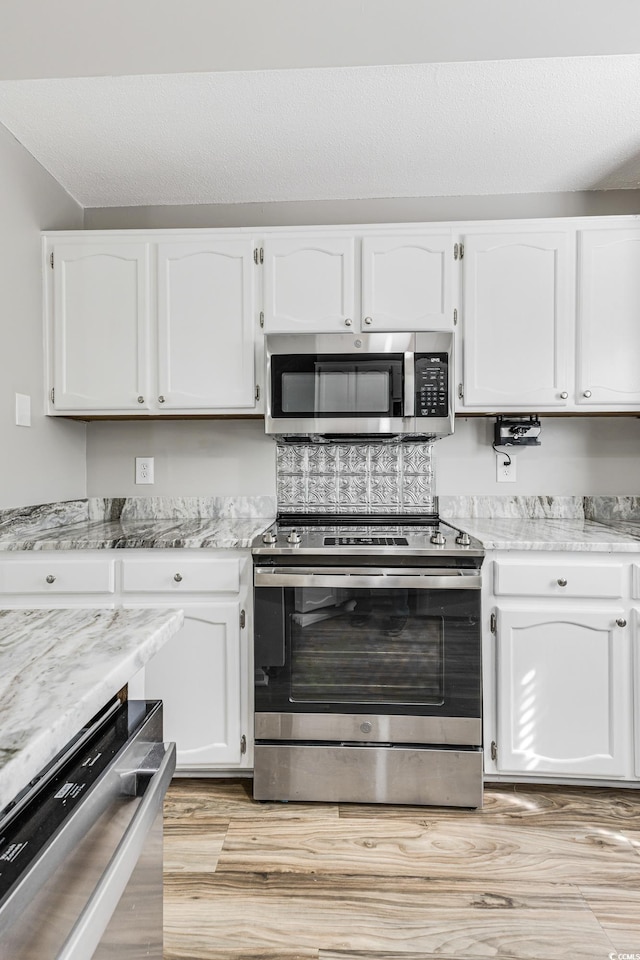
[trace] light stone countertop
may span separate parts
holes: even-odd
[[[0,551],[34,551],[90,549],[177,548],[200,548],[249,549],[253,539],[273,522],[273,518],[248,518],[143,519],[103,521],[97,520],[71,524],[65,524],[47,529],[0,533]]]
[[[70,609],[0,610],[0,810],[6,806],[68,742],[139,670],[182,627],[183,610],[152,608],[125,610],[101,610],[89,608]]]
[[[589,552],[606,553],[619,552],[640,553],[640,522],[631,520],[609,521],[604,523],[580,519],[565,519],[477,518],[461,517],[445,519],[447,523],[465,531],[480,541],[486,550],[511,550]]]

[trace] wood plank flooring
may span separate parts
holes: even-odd
[[[487,786],[484,807],[477,811],[446,808],[310,803],[254,803],[250,780],[173,780],[165,804],[165,960],[408,960],[482,958],[504,960],[618,960],[618,954],[640,954],[640,791],[538,786]]]

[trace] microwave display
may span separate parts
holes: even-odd
[[[335,355],[309,354],[300,356],[274,355],[271,359],[272,381],[272,409],[275,417],[296,418],[307,416],[329,416],[333,418],[373,417],[403,417],[404,359],[402,355],[368,355],[364,358],[356,358],[352,355]]]

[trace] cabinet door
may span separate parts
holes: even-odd
[[[57,241],[53,246],[53,379],[55,411],[94,410],[145,410],[148,406],[149,260],[149,244],[118,241],[86,244]]]
[[[570,286],[572,273],[568,232],[532,233],[503,233],[465,236],[463,269],[464,325],[464,406],[489,410],[527,410],[536,412],[542,407],[564,407],[568,403],[571,387],[568,381],[568,361],[569,339],[572,329]]]
[[[214,765],[239,766],[241,758],[241,735],[240,606],[239,602],[216,602],[203,605],[183,604],[185,619],[183,628],[167,642],[145,668],[145,697],[164,701],[164,737],[177,743],[177,769],[204,768]]]
[[[428,330],[453,329],[451,286],[453,254],[450,233],[430,235],[365,237],[362,242],[362,299],[363,329],[380,330]]]
[[[296,238],[266,239],[264,246],[264,332],[346,332],[359,326],[355,313],[354,239],[350,237],[301,236]]]
[[[253,242],[249,239],[164,243],[158,244],[158,395],[157,400],[162,409],[199,409],[252,408],[255,403],[254,343]]]
[[[640,228],[633,229],[581,230],[578,234],[578,314],[577,337],[577,402],[585,406],[599,404],[640,407],[640,263]]]
[[[515,612],[502,609],[497,611],[497,772],[535,775],[623,777],[628,774],[630,748],[628,683],[629,677],[629,643],[626,629],[615,625],[622,612],[614,610],[559,610],[549,607],[538,612]]]
[[[634,723],[634,771],[636,779],[640,779],[640,610],[636,608],[632,611],[633,623],[632,655],[633,667],[633,701],[634,707],[633,711]]]

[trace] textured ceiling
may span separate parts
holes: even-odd
[[[616,56],[407,65],[16,81],[0,83],[0,120],[83,207],[477,195],[639,188],[640,184],[640,56]]]

